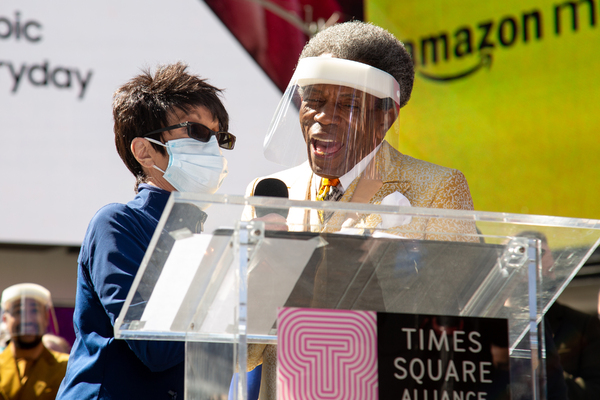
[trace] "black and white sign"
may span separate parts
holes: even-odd
[[[510,400],[509,377],[508,323],[506,319],[377,313],[379,390],[379,399],[424,400]]]
[[[0,137],[3,149],[0,159],[0,168],[3,177],[0,192],[0,242],[77,245],[81,242],[90,219],[99,208],[110,202],[126,202],[133,197],[134,178],[125,167],[116,152],[113,138],[111,101],[114,90],[145,68],[178,61],[187,62],[192,72],[208,78],[210,83],[225,90],[225,104],[231,116],[230,131],[239,138],[235,150],[227,154],[230,173],[219,193],[242,194],[248,182],[255,177],[278,171],[280,167],[265,160],[262,154],[262,142],[271,117],[281,96],[280,92],[202,0],[126,2],[114,0],[90,1],[59,0],[51,2],[39,0],[3,0],[0,7]]]

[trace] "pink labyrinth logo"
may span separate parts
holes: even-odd
[[[340,399],[373,400],[378,399],[377,334],[376,312],[366,311],[326,310],[316,309],[280,308],[278,318],[278,399],[287,400],[333,400]]]

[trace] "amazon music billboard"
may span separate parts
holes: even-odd
[[[3,150],[0,159],[2,182],[0,190],[0,243],[20,243],[79,245],[90,219],[99,208],[111,202],[126,202],[133,198],[135,180],[116,153],[112,124],[112,92],[144,68],[179,61],[187,62],[190,71],[209,79],[209,83],[224,89],[224,103],[230,114],[230,131],[239,138],[235,150],[226,153],[230,173],[219,193],[243,194],[247,183],[254,178],[282,168],[265,160],[262,154],[262,140],[281,94],[273,83],[205,3],[199,0],[147,1],[143,3],[112,0],[93,1],[58,0],[50,2],[39,0],[3,0],[0,4],[0,136]]]
[[[600,54],[600,2],[596,0],[510,0],[499,2],[467,0],[439,0],[423,1],[367,0],[364,18],[389,30],[405,43],[412,54],[417,69],[412,99],[401,111],[401,136],[393,139],[396,147],[404,153],[432,162],[461,170],[467,176],[476,210],[563,216],[600,219],[600,206],[597,187],[600,180],[600,142],[597,138],[600,126],[597,108],[600,103]]]

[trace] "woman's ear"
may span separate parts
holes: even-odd
[[[132,140],[131,146],[131,151],[134,157],[139,163],[143,167],[147,168],[151,168],[155,163],[153,157],[156,152],[149,141],[143,138],[137,137]]]

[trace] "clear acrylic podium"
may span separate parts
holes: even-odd
[[[280,198],[190,194],[174,192],[166,207],[115,327],[115,337],[129,340],[177,340],[186,342],[186,399],[227,399],[233,374],[240,371],[237,383],[231,387],[233,399],[246,399],[248,344],[277,344],[276,313],[278,307],[305,307],[381,311],[402,313],[505,318],[508,322],[512,399],[545,399],[545,346],[542,317],[600,242],[600,221],[543,216],[370,205],[366,204],[295,201]],[[530,232],[540,232],[547,238],[554,261],[549,265],[542,264],[542,243]],[[318,212],[332,213],[345,223],[340,226],[319,223]],[[254,219],[255,211],[274,212],[283,215],[266,221]]]

